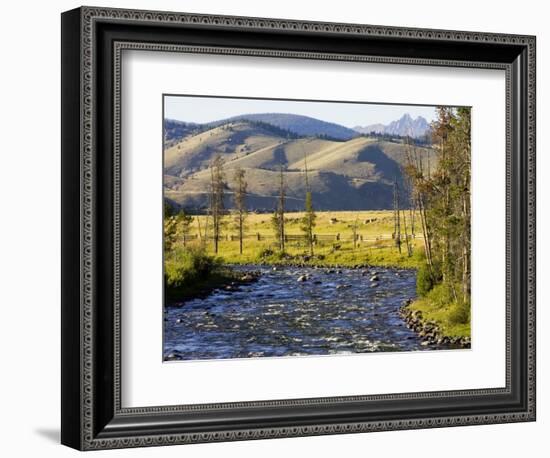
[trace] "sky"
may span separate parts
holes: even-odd
[[[302,101],[213,97],[183,96],[166,95],[164,102],[165,118],[187,122],[204,123],[215,121],[238,115],[258,113],[288,113],[308,116],[352,128],[356,126],[364,126],[378,123],[387,124],[400,118],[407,112],[414,118],[421,115],[430,123],[435,117],[435,107],[431,106],[405,105],[390,105],[363,103]]]

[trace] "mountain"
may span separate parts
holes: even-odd
[[[183,208],[203,208],[207,206],[210,177],[209,165],[213,157],[219,155],[223,158],[227,185],[225,208],[231,208],[234,170],[238,167],[244,169],[248,186],[247,203],[250,209],[261,211],[273,211],[277,201],[279,170],[283,167],[288,210],[303,210],[306,189],[304,175],[306,155],[309,183],[316,210],[340,210],[383,209],[392,208],[394,179],[403,184],[401,165],[405,163],[406,147],[403,143],[387,141],[361,136],[344,141],[307,136],[287,136],[283,127],[274,127],[262,120],[234,119],[190,134],[171,145],[165,145],[164,158],[164,184],[165,196],[173,205]],[[419,148],[422,154],[433,157],[433,151],[428,148]]]
[[[424,137],[430,131],[430,126],[426,119],[419,115],[415,120],[406,112],[401,118],[386,125],[382,124],[375,124],[364,126],[357,126],[352,129],[362,134],[367,134],[371,133],[384,134],[404,137],[407,136],[414,138]]]

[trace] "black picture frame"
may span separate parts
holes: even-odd
[[[528,36],[255,18],[83,7],[62,13],[62,444],[83,450],[406,429],[527,421],[535,419],[535,37]],[[507,124],[506,305],[507,384],[505,388],[290,400],[134,408],[122,408],[120,401],[120,157],[119,142],[120,52],[124,49],[159,50],[331,60],[350,60],[401,64],[503,69],[506,73]]]

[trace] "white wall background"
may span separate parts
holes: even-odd
[[[26,456],[61,457],[75,455],[74,451],[59,445],[60,245],[60,12],[79,6],[77,1],[38,2],[12,2],[2,5],[0,93],[0,290],[0,432],[0,450],[3,456]],[[550,314],[547,307],[550,295],[544,281],[550,273],[549,238],[543,238],[550,222],[545,203],[550,190],[550,180],[545,179],[545,172],[550,171],[549,142],[544,129],[550,122],[548,81],[550,77],[550,36],[544,2],[535,0],[482,2],[470,0],[450,3],[433,0],[378,2],[373,3],[342,0],[334,2],[283,0],[267,2],[240,0],[129,0],[99,1],[94,4],[103,6],[345,22],[527,34],[538,35],[538,202],[538,260],[539,295],[538,302],[538,421],[533,423],[274,440],[103,452],[109,456],[174,456],[184,454],[193,457],[270,457],[310,455],[320,456],[351,455],[469,457],[489,453],[495,456],[542,456],[548,447],[547,433],[550,427],[549,365],[550,339],[544,328],[550,324]]]

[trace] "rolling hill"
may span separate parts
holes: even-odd
[[[207,206],[210,181],[209,163],[217,154],[223,158],[227,185],[225,208],[231,208],[234,170],[238,167],[245,170],[248,187],[247,203],[249,208],[259,211],[272,211],[276,205],[280,168],[282,167],[285,181],[288,210],[303,210],[305,194],[305,158],[307,157],[308,178],[316,210],[354,210],[387,209],[392,207],[394,179],[403,184],[401,166],[406,160],[406,147],[403,143],[384,141],[363,136],[353,137],[346,140],[337,140],[325,133],[319,133],[325,138],[284,134],[288,127],[274,126],[262,120],[240,118],[191,129],[187,135],[165,144],[164,159],[164,178],[165,196],[172,205],[183,208],[203,208]],[[421,148],[422,154],[433,158],[433,149]]]

